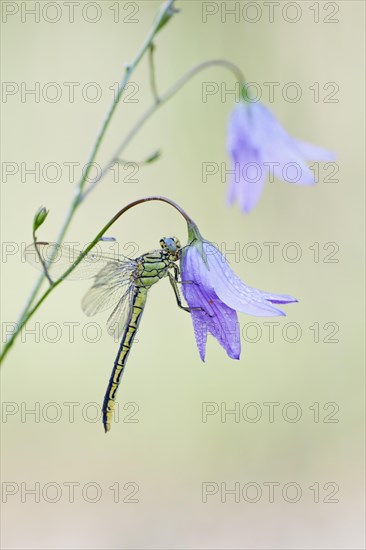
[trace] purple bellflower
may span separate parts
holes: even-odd
[[[242,211],[246,213],[250,212],[261,196],[266,178],[269,173],[284,181],[291,183],[310,185],[315,183],[314,175],[307,165],[305,161],[333,161],[335,157],[333,153],[316,146],[297,140],[287,134],[270,110],[258,102],[245,102],[241,101],[232,111],[229,118],[228,129],[227,146],[232,162],[232,172],[229,186],[228,199],[229,205],[237,200]]]
[[[191,225],[189,230],[190,236],[190,244],[183,249],[181,259],[182,292],[187,303],[191,310],[194,332],[201,359],[205,360],[207,334],[211,333],[226,351],[230,358],[239,359],[241,350],[240,335],[237,311],[256,316],[285,316],[284,312],[273,305],[297,302],[296,298],[286,295],[278,295],[262,291],[248,286],[236,276],[229,266],[225,258],[213,244],[202,238],[196,226]]]

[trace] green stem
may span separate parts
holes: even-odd
[[[159,96],[158,94],[156,81],[155,70],[154,55],[155,47],[154,43],[151,43],[149,49],[149,60],[150,80],[150,84],[152,92],[152,94],[156,104],[160,102]]]
[[[71,265],[69,269],[56,280],[52,282],[48,288],[35,305],[31,309],[31,304],[17,325],[16,329],[4,346],[3,352],[0,356],[0,364],[2,363],[14,342],[19,335],[22,329],[29,320],[38,309],[45,299],[76,267],[88,253],[100,240],[109,228],[125,213],[132,208],[140,204],[152,201],[161,201],[167,203],[177,210],[185,218],[188,228],[195,224],[185,211],[175,202],[165,197],[159,196],[151,196],[136,200],[124,207],[107,223],[86,248],[78,257],[76,261]]]

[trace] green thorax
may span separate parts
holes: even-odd
[[[172,263],[169,253],[165,250],[155,250],[143,255],[137,259],[137,267],[134,276],[134,281],[136,286],[141,287],[149,288],[154,284],[166,276],[167,276],[169,267]]]

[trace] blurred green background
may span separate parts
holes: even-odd
[[[262,98],[292,135],[336,152],[339,171],[330,183],[331,168],[320,165],[320,182],[312,189],[268,181],[260,203],[249,217],[225,205],[226,185],[218,174],[202,183],[202,162],[228,163],[225,147],[226,120],[235,98],[215,95],[202,102],[202,82],[234,88],[233,76],[221,67],[201,73],[153,117],[124,154],[130,160],[141,160],[157,149],[163,150],[161,160],[139,170],[131,184],[122,169],[117,183],[110,173],[79,210],[65,241],[87,243],[116,211],[131,200],[152,194],[165,194],[182,205],[197,222],[204,236],[226,250],[238,249],[241,256],[227,255],[236,273],[250,285],[270,291],[295,295],[300,303],[286,308],[287,318],[263,319],[239,316],[244,332],[241,361],[231,361],[213,338],[208,340],[206,364],[200,362],[189,316],[178,309],[167,280],[152,289],[135,346],[132,350],[118,396],[120,417],[106,437],[92,403],[101,404],[118,347],[103,329],[107,314],[88,320],[80,309],[80,300],[90,283],[64,283],[48,299],[27,326],[30,332],[18,340],[2,369],[2,549],[194,548],[287,549],[363,548],[363,428],[364,406],[363,361],[363,234],[364,175],[360,159],[364,156],[363,2],[300,2],[301,18],[294,24],[295,9],[282,1],[270,23],[267,3],[176,1],[181,13],[158,35],[156,57],[158,87],[162,92],[192,66],[209,58],[226,58],[240,65],[249,80],[262,86]],[[90,1],[75,7],[75,21],[69,23],[69,9],[60,1],[61,19],[53,24],[46,21],[57,16],[51,5],[38,22],[21,11],[21,4],[34,9],[34,2],[1,2],[19,9],[2,24],[2,82],[18,84],[20,91],[3,97],[3,163],[15,162],[20,171],[2,180],[2,324],[15,321],[38,275],[21,259],[20,248],[31,241],[32,215],[41,204],[51,210],[39,238],[55,239],[74,192],[65,163],[76,162],[75,177],[80,174],[112,97],[112,87],[143,41],[160,2],[113,2],[97,2],[102,17],[95,24],[83,20],[81,9]],[[166,205],[152,202],[130,212],[108,232],[140,254],[156,247],[162,235],[176,235],[185,243],[187,229],[178,214]],[[151,101],[146,59],[133,76],[136,103],[121,102],[97,161],[104,162]],[[60,164],[62,175],[55,183],[21,172],[39,162]],[[281,92],[288,82],[297,82],[303,94],[298,102],[285,101]],[[49,82],[57,82],[63,93],[57,102],[46,101],[41,93]],[[86,101],[81,89],[95,81],[103,92],[99,102]],[[281,255],[289,242],[296,242],[302,258],[293,263]],[[33,88],[38,81],[41,92],[39,103],[30,94],[22,101],[20,90]],[[266,82],[277,82],[275,101],[270,104]],[[263,256],[256,262],[248,261],[255,253],[246,243],[256,243]],[[239,22],[223,12],[236,4],[240,7]],[[267,242],[277,243],[274,261],[269,261]],[[278,322],[273,343],[265,321]],[[76,82],[74,103],[69,101],[67,83]],[[267,402],[276,403],[274,421],[270,423]],[[215,413],[201,421],[205,402]],[[267,482],[277,483],[273,499],[269,498]],[[226,409],[239,408],[240,418],[224,414]],[[241,495],[223,495],[237,483]],[[74,499],[69,499],[69,483],[76,483]],[[70,323],[75,323],[74,342],[69,342]],[[90,5],[85,13],[91,20],[97,13]],[[202,498],[207,483],[214,494]],[[296,412],[302,416],[296,423],[288,421]],[[71,402],[75,404],[73,423],[70,419]],[[202,13],[217,10],[204,21]],[[294,487],[302,492],[295,503]],[[27,494],[33,486],[40,497]],[[25,409],[35,409],[39,414],[25,414]]]

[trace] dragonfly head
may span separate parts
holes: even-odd
[[[169,253],[169,259],[172,261],[176,261],[179,259],[181,246],[180,241],[175,237],[165,237],[161,239],[160,240],[160,244],[163,249]]]

